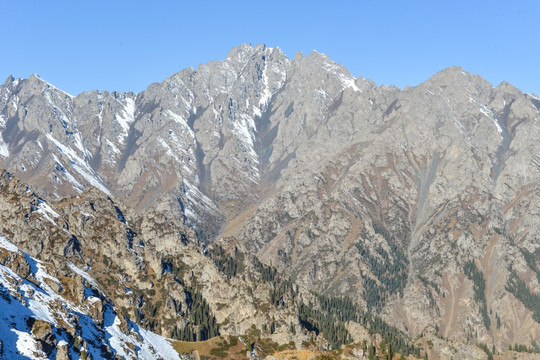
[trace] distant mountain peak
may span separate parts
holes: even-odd
[[[355,78],[344,66],[316,51],[290,59],[278,48],[246,44],[231,49],[227,58],[179,72],[137,94],[110,92],[85,92],[73,99],[35,75],[15,86],[12,79],[0,87],[0,165],[26,182],[43,198],[58,199],[80,194],[92,186],[127,205],[159,250],[147,252],[144,238],[137,246],[132,232],[122,232],[116,240],[128,244],[127,252],[148,260],[157,275],[168,251],[184,240],[172,229],[164,241],[156,230],[173,223],[193,232],[196,243],[231,242],[245,248],[252,255],[288,273],[300,287],[340,296],[347,296],[364,309],[375,312],[414,338],[437,325],[437,335],[460,341],[472,339],[505,350],[511,342],[540,343],[540,328],[536,294],[523,292],[534,287],[539,267],[529,255],[540,253],[540,230],[536,206],[540,201],[540,100],[504,83],[495,88],[488,81],[457,66],[446,68],[419,85],[402,91],[395,87],[377,86],[367,79]],[[76,240],[72,240],[69,253],[76,254]],[[116,209],[107,205],[114,218]]]

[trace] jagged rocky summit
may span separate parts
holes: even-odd
[[[65,204],[92,196],[100,197],[112,220],[116,215],[113,203],[127,215],[125,224],[114,220],[122,239],[111,243],[104,253],[129,259],[119,265],[133,281],[142,284],[140,271],[153,273],[152,284],[160,279],[168,257],[183,253],[182,236],[190,244],[222,244],[229,255],[236,247],[287,274],[302,291],[350,298],[362,309],[380,314],[388,322],[413,338],[428,333],[453,341],[481,343],[500,352],[518,343],[534,348],[540,341],[539,185],[540,181],[540,99],[505,83],[496,86],[455,66],[444,70],[418,86],[404,89],[377,85],[366,79],[354,77],[343,67],[319,52],[287,58],[279,48],[243,45],[232,50],[226,59],[182,71],[138,94],[94,91],[71,96],[34,75],[27,79],[8,78],[0,88],[0,166],[22,180],[37,197]],[[73,256],[100,245],[97,235],[78,233],[70,246],[49,244],[52,234],[16,236],[17,223],[0,234],[33,257],[49,262],[49,253],[62,250]],[[231,288],[223,289],[224,302],[218,305],[209,299],[217,295],[202,292],[215,313],[227,307]],[[246,331],[252,323],[242,318],[228,321],[231,334]],[[82,254],[78,265],[106,263]],[[86,224],[67,207],[65,216]],[[170,226],[168,237],[159,235],[163,224]],[[182,286],[194,286],[188,273]],[[295,313],[279,314],[290,323]],[[173,326],[157,331],[168,337]],[[185,264],[199,266],[205,257]],[[181,289],[175,301],[184,301]],[[127,218],[138,218],[136,226]]]

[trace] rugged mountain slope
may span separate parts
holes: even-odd
[[[539,114],[535,97],[525,95],[505,83],[494,89],[487,82],[451,67],[418,87],[403,91],[389,106],[375,107],[376,113],[362,119],[362,109],[352,111],[342,103],[334,115],[320,125],[324,129],[334,123],[347,126],[347,116],[362,129],[349,141],[340,140],[335,153],[324,149],[318,158],[317,146],[304,158],[306,166],[298,167],[290,178],[283,177],[280,191],[265,199],[245,221],[237,236],[255,249],[261,257],[290,268],[300,282],[334,293],[338,292],[355,296],[369,308],[382,308],[396,324],[416,335],[434,323],[442,335],[463,339],[474,337],[501,347],[524,338],[538,341],[538,296],[526,307],[508,291],[508,284],[517,276],[528,280],[528,291],[534,295],[539,288],[535,275],[538,247],[535,205],[539,171],[537,163]],[[468,263],[484,274],[478,280],[481,286],[462,274]],[[535,260],[526,263],[523,253],[528,254]],[[483,294],[475,294],[477,285]]]
[[[152,212],[140,217],[95,188],[81,194],[49,204],[30,191],[27,186],[4,171],[0,176],[0,233],[4,240],[0,247],[12,253],[1,257],[0,263],[12,269],[20,277],[33,282],[35,276],[27,263],[31,256],[47,265],[49,275],[58,278],[55,287],[42,279],[34,282],[45,291],[73,302],[74,306],[83,306],[92,296],[101,298],[100,307],[93,307],[91,317],[102,323],[105,312],[110,310],[164,336],[184,337],[181,332],[193,332],[192,340],[209,338],[223,332],[227,334],[244,334],[253,326],[275,322],[275,330],[265,335],[290,339],[289,326],[299,324],[293,309],[274,307],[268,295],[274,284],[261,282],[261,270],[245,255],[238,255],[235,264],[242,269],[242,277],[224,273],[225,266],[216,266],[226,255],[214,254],[213,248],[207,250],[193,244],[194,235],[160,213]],[[18,262],[19,248],[27,254]]]
[[[309,92],[303,97],[305,85],[314,90],[319,87],[319,70],[322,65],[328,74],[324,89],[335,96],[346,87],[356,88],[353,77],[343,68],[330,61],[326,56],[314,53],[308,58],[299,55],[297,60],[292,62],[279,50],[259,46],[255,49],[246,45],[233,49],[226,60],[199,66],[199,70],[187,69],[158,84],[153,84],[140,94],[127,94],[96,92],[83,93],[75,98],[55,88],[35,75],[26,80],[9,78],[1,88],[2,166],[16,172],[24,180],[36,185],[45,194],[56,196],[80,193],[88,184],[124,199],[127,204],[141,209],[156,208],[177,214],[181,212],[189,221],[196,224],[203,213],[205,218],[204,227],[197,227],[209,237],[222,223],[222,214],[231,215],[257,200],[267,187],[275,183],[281,170],[294,155],[292,131],[285,142],[276,141],[277,123],[271,115],[278,111],[288,118],[293,114],[294,104],[272,101],[286,87],[292,87],[297,94],[297,107],[309,109],[310,114],[320,113],[327,105],[326,93],[321,90],[315,100]],[[298,129],[300,124],[290,121],[291,125]]]
[[[350,300],[322,296],[299,289],[284,275],[250,255],[231,237],[209,246],[193,244],[196,240],[191,232],[158,212],[150,212],[141,217],[96,188],[74,196],[47,203],[16,178],[4,171],[0,175],[0,299],[4,310],[0,319],[0,358],[62,359],[95,358],[160,358],[173,359],[194,357],[183,353],[192,346],[165,337],[193,341],[215,338],[203,346],[206,352],[223,354],[233,348],[232,358],[243,358],[250,348],[262,356],[286,349],[306,348],[316,354],[319,348],[336,347],[354,341],[382,339],[395,341],[396,348],[407,353],[418,353],[407,336],[356,307]]]
[[[288,272],[302,288],[335,295],[346,294],[368,309],[381,311],[388,321],[415,336],[427,330],[458,340],[474,339],[503,350],[510,344],[540,342],[539,228],[537,224],[540,169],[539,121],[540,100],[505,83],[495,86],[456,67],[446,69],[419,86],[402,90],[392,87],[380,87],[368,80],[352,77],[345,68],[316,52],[289,59],[277,48],[243,46],[233,49],[225,60],[184,70],[138,94],[91,92],[72,97],[35,76],[25,80],[9,78],[0,89],[0,164],[28,182],[37,194],[60,197],[79,194],[90,185],[126,203],[141,219],[162,212],[175,226],[192,225],[200,241],[231,238],[263,260]],[[161,239],[150,236],[159,255],[178,245],[178,236]],[[133,254],[145,253],[149,268],[159,269],[159,256],[133,247]]]

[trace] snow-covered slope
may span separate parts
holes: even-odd
[[[73,265],[66,267],[66,277],[81,275],[84,279],[84,303],[79,305],[64,297],[62,293],[69,293],[58,279],[46,273],[48,265],[22,252],[4,237],[0,237],[0,262],[7,265],[0,265],[0,358],[11,359],[36,359],[57,358],[68,354],[70,359],[86,358],[83,355],[91,355],[93,359],[107,358],[116,355],[126,359],[179,359],[179,355],[172,347],[167,339],[146,330],[118,315],[116,309],[95,286],[96,282],[87,273]],[[24,278],[12,269],[27,273]]]

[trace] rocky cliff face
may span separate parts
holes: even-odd
[[[118,234],[140,225],[134,232],[151,231],[170,221],[170,237],[148,233],[145,248],[128,242],[102,250],[113,257],[121,256],[134,281],[139,281],[137,256],[146,258],[148,268],[157,273],[161,259],[157,254],[178,253],[178,228],[194,228],[194,238],[207,242],[230,237],[264,261],[289,273],[304,289],[352,297],[365,308],[382,313],[392,324],[415,336],[427,330],[458,341],[473,339],[503,350],[510,344],[540,342],[540,284],[538,204],[540,170],[539,119],[540,100],[505,83],[495,86],[456,67],[446,69],[419,86],[402,90],[394,87],[380,87],[366,79],[352,77],[346,69],[318,52],[289,59],[277,48],[243,46],[233,49],[225,60],[184,70],[138,94],[91,92],[72,97],[35,76],[25,80],[9,78],[0,89],[0,164],[31,185],[38,195],[61,198],[79,195],[90,186],[127,204],[124,212],[142,220],[118,224]],[[77,209],[66,208],[66,213],[84,234],[84,216],[74,215]],[[98,238],[72,232],[95,246]],[[104,194],[103,207],[112,206]]]

